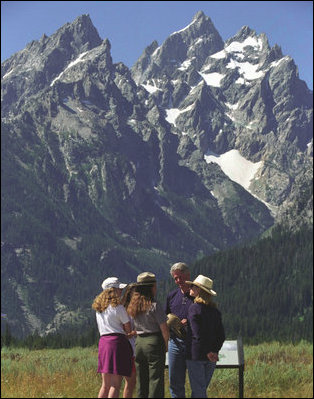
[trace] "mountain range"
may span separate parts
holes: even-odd
[[[190,262],[230,247],[257,239],[279,224],[291,231],[313,223],[313,94],[299,77],[297,67],[291,57],[283,55],[280,46],[270,47],[265,33],[258,35],[246,25],[235,35],[224,42],[208,16],[200,10],[186,28],[172,34],[160,45],[155,41],[148,45],[132,68],[112,61],[110,40],[101,40],[89,16],[83,15],[62,27],[49,37],[45,35],[2,63],[1,78],[2,132],[1,136],[2,192],[2,254],[1,287],[2,309],[17,334],[25,335],[36,330],[41,334],[57,331],[60,326],[84,323],[90,317],[92,301],[99,291],[102,279],[117,274],[123,281],[133,281],[142,270],[154,271],[160,280],[169,277],[169,265],[180,260]]]

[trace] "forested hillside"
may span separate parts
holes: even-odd
[[[271,236],[262,239],[252,244],[223,251],[197,261],[191,266],[193,280],[198,274],[205,274],[214,280],[214,289],[217,293],[216,302],[222,313],[227,339],[233,339],[241,334],[245,343],[256,343],[276,340],[294,342],[304,339],[311,341],[313,337],[313,230],[305,227],[296,233],[284,231],[279,228],[273,230]],[[91,310],[89,321],[82,327],[62,330],[57,334],[50,334],[42,338],[36,333],[22,341],[12,340],[10,336],[15,334],[7,329],[2,338],[2,344],[16,344],[32,348],[51,347],[69,347],[77,345],[86,346],[98,343],[98,334],[94,314]],[[168,280],[158,282],[158,299],[163,303],[168,292],[176,286],[170,276]]]
[[[253,244],[224,251],[198,261],[192,266],[192,279],[201,273],[214,279],[214,290],[218,293],[216,301],[222,312],[227,336],[233,338],[240,334],[246,342],[258,342],[268,340],[293,340],[305,339],[312,340],[313,336],[313,233],[312,229],[304,228],[295,233],[283,231],[278,227],[270,237],[261,240]]]

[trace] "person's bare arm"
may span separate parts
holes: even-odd
[[[123,324],[123,328],[127,336],[132,330],[131,328],[131,324],[130,322],[126,322],[128,323]]]
[[[168,351],[168,341],[170,337],[169,329],[166,322],[161,324],[160,323],[160,328],[165,342],[166,352]]]
[[[219,354],[214,352],[210,352],[208,353],[207,354],[207,358],[212,362],[217,362],[219,360],[218,355]]]
[[[131,331],[131,332],[127,334],[127,338],[130,339],[137,336],[137,332],[134,330]]]

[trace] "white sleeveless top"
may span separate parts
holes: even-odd
[[[119,305],[113,308],[110,304],[105,311],[100,313],[101,312],[96,312],[96,319],[98,327],[99,333],[101,335],[116,333],[125,334],[125,332],[122,325],[128,323],[130,320],[128,315],[123,305]]]

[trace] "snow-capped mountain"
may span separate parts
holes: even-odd
[[[88,15],[84,15],[60,28],[55,34],[33,42],[2,64],[2,204],[3,302],[10,321],[23,326],[22,331],[53,331],[70,320],[81,322],[90,309],[90,300],[98,289],[104,275],[116,275],[132,281],[140,271],[151,269],[161,278],[168,275],[169,264],[179,260],[191,262],[197,258],[257,237],[278,222],[297,228],[302,223],[312,224],[312,93],[298,77],[297,68],[290,56],[284,56],[278,46],[270,47],[264,34],[259,35],[245,26],[234,36],[224,43],[209,17],[199,11],[188,26],[170,36],[160,46],[156,41],[148,46],[130,71],[123,63],[112,63],[110,40],[101,40]],[[76,290],[76,304],[69,294],[69,287]]]
[[[289,193],[293,192],[293,184],[303,167],[311,173],[311,169],[308,164],[299,163],[299,158],[304,156],[310,162],[313,147],[312,119],[312,93],[298,77],[297,69],[291,57],[283,55],[278,45],[270,48],[265,34],[258,35],[248,27],[244,27],[233,37],[223,43],[208,17],[201,12],[195,15],[191,24],[181,31],[173,33],[163,44],[152,51],[156,44],[147,48],[132,70],[132,77],[147,90],[164,110],[166,119],[173,127],[180,140],[179,153],[187,163],[194,148],[200,150],[207,161],[219,164],[226,175],[265,203],[276,217],[280,217],[282,211],[289,201]],[[293,153],[288,166],[284,159],[291,150]],[[184,43],[184,51],[175,50],[177,43]],[[246,176],[240,177],[243,167],[248,169]],[[210,46],[206,46],[210,36]]]

